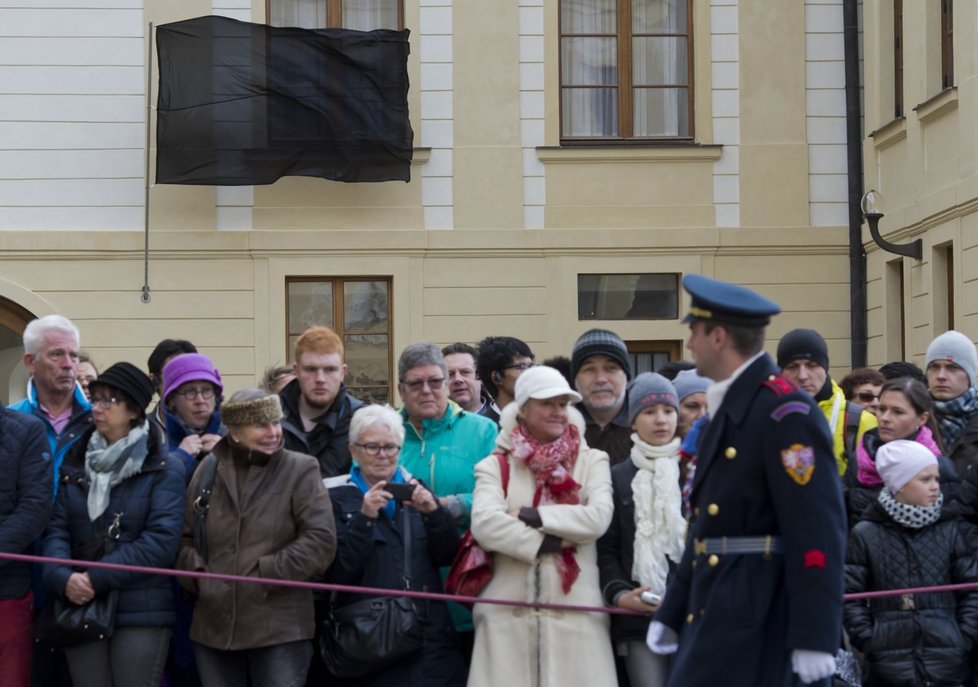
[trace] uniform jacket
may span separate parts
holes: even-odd
[[[845,602],[845,626],[852,644],[865,655],[867,671],[864,675],[864,684],[894,687],[916,687],[922,685],[960,685],[970,682],[969,653],[978,637],[978,590],[958,593],[943,592]],[[974,582],[978,581],[978,568],[973,549],[966,540],[965,529],[973,527],[946,514],[935,524],[919,529],[906,528],[894,522],[877,502],[867,510],[866,519],[857,524],[851,533],[846,556],[846,593]]]
[[[684,556],[654,618],[679,633],[679,647],[671,667],[670,686],[780,687],[791,680],[790,652],[797,648],[835,654],[840,642],[846,520],[838,474],[826,421],[811,397],[780,377],[778,369],[766,353],[749,364],[731,384],[715,416],[703,430],[697,450],[697,464],[691,494],[692,514]],[[783,554],[705,555],[695,544],[702,538],[780,535],[784,548]]]
[[[614,511],[607,454],[587,447],[583,437],[571,476],[580,486],[580,505],[544,505],[537,508],[544,527],[532,528],[507,513],[532,504],[536,485],[532,474],[523,462],[511,461],[507,496],[503,492],[498,459],[492,454],[478,464],[471,530],[479,544],[493,553],[494,575],[482,593],[483,597],[597,606],[602,606],[596,542],[607,529]],[[571,685],[605,686],[615,684],[615,671],[606,613],[575,613],[475,604],[475,642],[468,687],[553,687]],[[580,574],[567,595],[563,593],[553,554],[538,554],[546,533],[575,542]],[[498,447],[505,452],[510,448],[509,437],[515,425],[515,414],[509,408],[503,412]],[[583,430],[583,418],[571,407],[572,420]]]
[[[24,554],[31,554],[31,544],[42,532],[50,517],[52,485],[50,452],[42,421],[25,414],[0,407],[0,478],[0,552]],[[26,595],[30,586],[30,564],[4,561],[0,561],[0,599],[19,599]]]
[[[188,502],[183,528],[183,538],[176,566],[182,569],[277,579],[306,580],[325,571],[334,558],[336,542],[332,510],[315,458],[281,449],[270,457],[234,447],[226,436],[213,449],[218,462],[206,523],[209,558],[206,562],[193,546],[193,501],[199,492],[202,471],[198,470],[188,487]],[[215,649],[236,650],[256,648],[312,638],[315,629],[311,590],[199,579],[196,588],[183,577],[180,582],[198,594],[190,634],[191,640]],[[237,490],[240,476],[244,488]]]
[[[52,462],[52,472],[53,488],[52,497],[56,495],[59,485],[59,470],[65,456],[70,448],[89,427],[91,423],[91,405],[77,383],[73,393],[73,411],[68,423],[59,436],[45,414],[40,408],[33,379],[29,379],[27,389],[27,397],[9,406],[11,410],[33,415],[41,420],[44,425]]]
[[[89,483],[84,467],[88,442],[95,429],[93,425],[75,444],[65,459],[60,472],[61,485],[50,523],[43,540],[43,555],[57,558],[90,558],[81,552],[101,546],[107,529],[116,515],[121,513],[119,535],[113,549],[98,559],[104,562],[163,568],[172,568],[180,543],[179,530],[185,507],[185,483],[181,461],[167,454],[163,439],[155,429],[151,429],[148,445],[149,452],[140,471],[112,489],[109,504],[103,515],[93,523],[89,518],[87,507]],[[113,589],[119,589],[116,626],[172,626],[176,620],[172,585],[169,577],[92,568],[88,572],[94,591],[99,595]],[[73,569],[63,565],[47,565],[45,569],[45,581],[53,592],[62,595]]]
[[[437,497],[453,495],[457,496],[463,511],[463,517],[457,521],[462,526],[467,525],[472,502],[472,493],[475,482],[474,466],[494,449],[498,431],[494,423],[485,417],[465,411],[453,401],[449,401],[443,417],[423,421],[420,434],[407,420],[406,410],[401,411],[405,421],[405,436],[404,445],[400,453],[399,462],[407,471],[427,484]]]
[[[348,447],[350,421],[356,410],[365,405],[364,402],[348,394],[345,385],[341,385],[339,392],[330,407],[317,423],[313,430],[307,433],[304,428],[299,412],[299,397],[301,393],[298,380],[293,380],[286,385],[280,393],[284,415],[282,425],[286,449],[311,455],[317,459],[322,477],[327,478],[348,474],[352,464],[352,458]]]
[[[838,415],[835,429],[832,437],[833,443],[833,454],[836,460],[840,475],[846,475],[849,458],[846,446],[846,420],[845,416],[847,403],[843,390],[835,381],[829,378],[831,386],[831,394],[828,398],[818,402],[818,405],[823,412],[830,429],[833,410],[838,402]],[[858,445],[866,431],[877,426],[877,417],[866,411],[861,411],[860,414],[856,439],[852,446]],[[855,455],[850,458],[855,460]]]
[[[403,505],[398,504],[393,520],[383,510],[374,521],[362,514],[363,493],[346,475],[327,480],[337,528],[337,557],[327,573],[327,581],[340,584],[396,589],[404,589]],[[444,602],[417,601],[423,619],[424,647],[422,652],[384,671],[373,674],[362,680],[364,686],[393,687],[455,687],[464,684],[466,671],[448,609]],[[458,547],[459,537],[452,518],[446,509],[440,508],[425,516],[414,509],[409,509],[411,528],[411,590],[441,592],[442,586],[438,569],[451,563]],[[338,607],[368,597],[364,595],[339,594],[336,602]]]

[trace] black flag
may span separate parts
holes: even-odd
[[[156,33],[160,68],[157,125],[157,183],[219,185],[271,184],[282,176],[311,176],[346,182],[409,180],[414,137],[407,114],[409,31],[278,28],[212,15],[158,26]]]

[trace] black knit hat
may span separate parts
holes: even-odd
[[[623,340],[614,332],[604,329],[595,328],[587,331],[578,338],[573,347],[571,361],[571,377],[576,378],[578,372],[585,359],[594,355],[604,355],[617,361],[625,372],[627,379],[631,379],[631,372],[627,348]]]
[[[830,369],[827,345],[824,339],[817,331],[810,329],[795,329],[782,336],[777,348],[777,365],[782,368],[797,360],[810,360],[818,364],[826,370]]]
[[[155,390],[153,384],[144,372],[129,362],[120,362],[113,365],[101,373],[98,377],[89,384],[89,388],[93,390],[99,386],[108,386],[121,391],[132,401],[134,405],[144,410],[149,404],[152,399]]]

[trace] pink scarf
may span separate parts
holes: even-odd
[[[857,459],[858,463],[857,478],[860,484],[871,487],[882,486],[883,482],[876,468],[875,459],[875,449],[872,456],[866,446],[866,438],[865,434],[857,449]],[[939,457],[943,454],[933,437],[931,429],[925,425],[922,425],[916,437],[911,438],[928,448],[935,456]],[[877,443],[876,449],[883,443]],[[878,437],[872,437],[878,442]]]
[[[562,435],[550,443],[542,444],[530,436],[523,425],[518,425],[513,431],[511,437],[512,448],[510,454],[515,459],[525,463],[534,476],[536,488],[532,506],[552,504],[580,504],[579,494],[581,485],[574,480],[571,473],[575,465],[580,445],[579,429],[571,423]],[[576,547],[562,549],[554,559],[561,582],[563,592],[567,594],[581,572],[574,555]]]

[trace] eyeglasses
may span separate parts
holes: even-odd
[[[416,393],[422,390],[426,385],[430,390],[435,391],[441,389],[445,381],[445,377],[438,377],[440,378],[435,378],[407,381],[406,380],[402,382],[411,392]]]
[[[382,452],[388,455],[394,455],[398,453],[401,448],[401,446],[394,444],[388,444],[368,443],[364,444],[356,443],[355,446],[363,450],[368,455],[372,457],[377,457]]]
[[[213,399],[215,395],[215,389],[211,386],[206,386],[208,387],[190,388],[173,392],[189,401],[193,401],[198,395],[205,400]]]
[[[524,362],[505,366],[501,369],[507,370],[508,369],[513,369],[518,370],[522,372],[526,370],[536,366],[535,363],[529,362],[530,363]]]
[[[860,401],[864,403],[870,403],[878,400],[880,396],[871,392],[864,391],[856,393],[856,397]]]
[[[91,406],[93,407],[100,406],[106,408],[112,407],[120,403],[121,399],[114,397],[93,397],[91,400]]]

